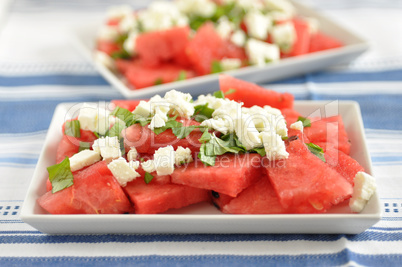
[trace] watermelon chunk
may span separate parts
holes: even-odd
[[[128,110],[132,112],[138,105],[141,100],[125,100],[115,99],[110,101],[117,106]]]
[[[288,53],[284,53],[285,56],[298,56],[306,54],[309,52],[310,40],[310,31],[309,26],[307,21],[297,18],[292,19],[292,20],[296,33],[296,40],[292,48]]]
[[[262,173],[261,162],[261,155],[248,153],[241,155],[233,154],[223,155],[216,158],[215,166],[205,166],[201,161],[197,160],[187,165],[175,169],[171,176],[172,183],[187,185],[189,186],[211,190],[228,195],[233,197],[237,196],[240,192],[258,179]]]
[[[311,142],[322,147],[325,151],[328,145],[342,151],[346,154],[350,154],[350,150],[351,144],[347,135],[341,115],[324,118],[311,118],[311,127],[304,127],[304,133],[308,138]]]
[[[199,151],[201,144],[198,140],[202,137],[202,132],[198,129],[194,129],[186,138],[182,139],[178,139],[173,133],[171,129],[168,129],[161,133],[157,135],[151,130],[148,127],[148,125],[142,126],[139,124],[135,124],[122,131],[122,134],[124,138],[124,142],[126,147],[135,147],[139,153],[152,154],[160,147],[163,147],[168,145],[172,145],[175,150],[179,145],[185,148],[189,148],[193,152]],[[178,119],[185,126],[196,125],[201,124],[193,120]]]
[[[220,90],[227,93],[230,89],[234,89],[236,91],[227,95],[226,94],[226,98],[240,102],[243,102],[245,107],[250,107],[254,105],[263,106],[268,105],[275,108],[282,109],[293,109],[294,96],[289,93],[280,93],[272,90],[266,89],[253,83],[234,78],[230,76],[224,74],[220,74],[219,77]]]
[[[98,50],[105,53],[110,56],[112,56],[113,53],[120,51],[120,46],[117,44],[113,42],[100,40],[97,43],[97,50]]]
[[[250,186],[244,190],[235,198],[231,200],[226,204],[222,206],[222,212],[226,213],[235,214],[279,214],[288,213],[288,210],[282,207],[274,189],[269,181],[268,177],[264,175],[255,183]]]
[[[339,173],[351,184],[353,185],[354,183],[354,177],[356,176],[357,172],[364,172],[364,168],[354,159],[350,157],[350,156],[339,150],[332,148],[328,148],[325,152],[324,156],[326,160],[326,163],[336,170]]]
[[[321,32],[317,32],[317,33],[311,35],[309,48],[309,52],[316,52],[324,50],[342,47],[343,45],[340,41],[325,34]]]
[[[148,185],[141,179],[137,179],[127,184],[127,185],[124,189],[134,205],[135,213],[140,214],[151,214],[160,213],[172,209],[176,209],[200,202],[209,200],[208,191],[203,189],[188,187],[190,186],[179,185],[168,183],[163,184],[159,183],[153,183],[153,179]]]
[[[176,55],[183,56],[182,53],[185,49],[189,40],[190,27],[177,27],[161,31],[156,31],[140,34],[136,40],[136,50],[139,56],[142,60],[145,67],[155,67],[170,60],[174,59]]]
[[[301,115],[300,113],[293,109],[287,108],[286,109],[282,109],[281,112],[285,119],[288,126],[289,126],[298,120],[298,119]]]
[[[316,156],[312,154],[302,140],[300,138],[288,142],[287,149],[289,155],[288,159],[280,160],[272,162],[266,169],[269,178],[278,196],[280,202],[283,207],[293,213],[321,213],[326,211],[333,205],[340,203],[351,196],[353,189],[351,185],[343,176],[338,173]]]
[[[106,161],[101,161],[86,168],[73,173],[74,179],[74,185],[55,193],[49,191],[43,195],[38,200],[38,204],[47,211],[52,214],[117,214],[129,212],[132,208],[131,204],[118,183],[108,168]]]

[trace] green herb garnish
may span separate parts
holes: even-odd
[[[187,75],[186,71],[182,70],[183,71],[180,71],[177,79],[175,80],[180,81],[181,81],[186,79]]]
[[[91,143],[89,142],[81,142],[80,140],[79,145],[79,150],[78,152],[85,150],[90,149],[91,145]]]
[[[201,122],[207,119],[208,119],[212,118],[212,114],[214,111],[215,110],[208,107],[208,103],[207,103],[203,105],[198,105],[193,109],[195,109],[193,117],[197,122]]]
[[[111,57],[114,59],[128,59],[132,56],[125,50],[123,49],[112,53]]]
[[[211,65],[211,72],[212,74],[217,73],[219,73],[223,71],[223,68],[220,62],[215,60],[214,60]]]
[[[49,175],[49,179],[52,184],[52,193],[55,193],[69,187],[73,185],[73,175],[70,168],[70,161],[68,157],[66,157],[63,161],[58,164],[51,166],[47,168]]]
[[[81,136],[80,131],[80,124],[79,120],[72,120],[70,121],[66,121],[65,126],[64,134],[71,136],[78,138]]]
[[[152,180],[154,177],[154,176],[147,172],[145,172],[144,180],[146,184],[149,184]]]
[[[308,144],[306,143],[307,146],[311,153],[313,153],[315,155],[324,162],[326,162],[324,155],[324,152],[322,148],[317,145],[313,143],[308,143]]]
[[[159,78],[155,80],[154,85],[159,85],[163,83],[163,79],[161,78]]]
[[[311,120],[308,118],[303,117],[299,116],[297,120],[297,121],[301,121],[303,125],[303,127],[311,127]]]

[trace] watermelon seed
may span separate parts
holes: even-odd
[[[219,205],[214,202],[212,202],[215,207],[220,210],[220,207],[218,206]]]
[[[298,136],[296,134],[295,136],[291,136],[286,140],[289,142],[293,141],[298,140]]]
[[[211,193],[214,198],[219,198],[220,196],[218,192],[212,190]]]

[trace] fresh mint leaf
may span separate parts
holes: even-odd
[[[208,142],[212,137],[212,135],[208,132],[207,128],[203,133],[200,139],[198,140],[201,142]]]
[[[90,149],[91,145],[91,143],[89,142],[81,142],[80,140],[79,145],[79,149],[78,153],[79,152],[83,150]]]
[[[186,80],[187,76],[186,71],[183,70],[179,72],[179,75],[177,79],[175,80],[179,81]]]
[[[162,78],[159,78],[155,80],[154,85],[159,85],[163,83],[163,82]]]
[[[324,162],[326,162],[324,155],[324,152],[322,148],[317,145],[313,143],[306,143],[307,146],[311,153],[313,153],[315,155]]]
[[[122,121],[120,120],[116,120],[115,124],[109,129],[108,134],[109,137],[113,137],[115,136],[120,137],[121,135],[122,130],[126,128],[126,124]]]
[[[208,103],[207,103],[203,105],[198,105],[194,107],[195,111],[194,112],[193,118],[198,122],[201,122],[207,119],[212,118],[212,114],[214,111],[215,110],[208,107]]]
[[[68,157],[66,157],[63,161],[58,164],[56,164],[47,168],[49,175],[49,179],[52,184],[52,193],[55,193],[69,187],[73,185],[73,178],[74,178],[70,168],[70,161]]]
[[[198,158],[202,161],[204,165],[210,166],[214,166],[215,164],[216,156],[210,156],[206,154],[206,143],[203,143],[200,148],[200,152],[198,154]]]
[[[156,135],[157,133],[157,135],[163,132],[168,129],[179,128],[180,128],[184,125],[183,124],[175,120],[175,119],[177,116],[170,118],[165,124],[165,126],[157,128],[156,128],[153,130]],[[171,118],[175,118],[173,119]]]
[[[215,60],[214,60],[211,65],[211,72],[212,74],[217,73],[219,73],[223,71],[223,68],[220,62]]]
[[[264,157],[266,154],[265,148],[263,147],[259,148],[254,148],[249,151],[254,152],[255,152],[259,154],[260,156]]]
[[[311,120],[307,118],[299,116],[297,120],[297,121],[301,121],[303,125],[303,127],[311,127]]]
[[[225,97],[230,94],[232,94],[236,92],[236,89],[231,88],[226,92],[224,94]]]
[[[183,139],[187,137],[197,126],[191,125],[193,126],[181,127],[176,127],[172,128],[172,131],[175,136],[180,139]]]
[[[154,177],[154,176],[147,172],[145,172],[144,180],[146,184],[149,184],[152,180]]]
[[[64,133],[67,135],[72,136],[77,138],[81,137],[80,130],[80,124],[79,120],[73,120],[69,121],[66,121],[65,124],[65,128]]]
[[[122,49],[118,51],[112,53],[111,57],[114,59],[128,59],[132,56],[124,49]]]
[[[126,123],[126,126],[131,126],[129,125],[128,125],[131,120],[133,120],[134,114],[128,110],[124,108],[122,108],[118,106],[116,106],[116,107],[111,113],[111,115],[116,117],[117,118],[118,118]]]
[[[213,96],[217,98],[221,98],[224,99],[225,98],[225,94],[221,91],[220,90],[215,92],[214,91]]]

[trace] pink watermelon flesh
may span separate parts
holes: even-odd
[[[311,127],[304,127],[304,133],[312,143],[316,144],[320,146],[325,150],[327,147],[333,147],[340,150],[346,154],[350,154],[350,148],[351,144],[350,142],[343,123],[342,117],[339,115],[326,118],[319,119],[311,118]]]
[[[74,173],[74,185],[55,193],[49,191],[40,197],[38,200],[39,205],[51,214],[117,214],[129,212],[132,208],[131,204],[118,183],[108,168],[106,162],[102,161]]]
[[[134,205],[135,214],[151,214],[160,213],[172,209],[176,209],[200,202],[209,200],[208,191],[202,189],[181,185],[171,184],[169,183],[165,184],[151,183],[147,184],[142,180],[137,179],[135,181],[128,183],[124,189]]]
[[[229,201],[229,202],[222,206],[222,212],[226,213],[235,214],[279,214],[288,213],[288,210],[282,207],[277,196],[275,191],[272,186],[267,176],[263,175],[257,182],[251,185],[240,193],[237,197]]]
[[[327,164],[331,166],[333,168],[346,179],[349,183],[353,185],[355,183],[353,182],[355,175],[356,177],[357,172],[364,171],[364,169],[356,160],[352,158],[348,155],[341,151],[333,148],[332,148],[325,150],[325,157]]]
[[[263,106],[268,105],[275,108],[281,109],[289,109],[293,108],[294,96],[289,93],[279,93],[275,91],[263,88],[253,83],[234,78],[225,74],[221,74],[219,77],[220,91],[227,92],[234,88],[235,92],[226,95],[226,98],[240,102],[243,102],[245,107],[250,107],[254,105]]]
[[[173,59],[178,55],[181,55],[182,51],[184,51],[186,46],[189,41],[190,27],[176,27],[171,29],[160,31],[156,31],[142,34],[137,37],[135,46],[139,57],[143,62],[144,66],[151,67],[156,67],[161,64],[169,61]]]
[[[233,197],[237,196],[240,192],[258,179],[262,173],[261,162],[261,155],[248,153],[243,155],[231,154],[226,154],[217,157],[215,166],[205,166],[201,161],[197,160],[187,165],[175,169],[175,170],[171,176],[172,183],[186,185],[194,187],[207,189],[226,194]]]
[[[306,54],[309,52],[310,40],[310,28],[307,22],[307,21],[300,19],[296,18],[292,20],[296,33],[296,41],[290,51],[284,55],[285,57],[294,56],[298,56]]]
[[[317,33],[311,35],[309,48],[309,52],[315,52],[330,49],[342,47],[343,45],[340,41],[321,32],[317,32]]]
[[[159,147],[163,147],[168,145],[172,145],[176,150],[178,146],[187,147],[193,152],[198,152],[201,145],[199,141],[203,133],[198,129],[194,129],[186,138],[182,139],[178,139],[173,133],[171,129],[167,129],[167,130],[157,135],[151,130],[148,127],[148,125],[142,126],[138,124],[134,124],[123,131],[122,133],[126,147],[135,147],[139,153],[153,154]],[[178,119],[185,126],[196,125],[200,124],[194,120]]]
[[[315,155],[311,153],[302,140],[300,138],[288,142],[287,149],[289,155],[288,159],[280,160],[272,162],[271,166],[266,167],[267,174],[279,198],[281,204],[285,209],[289,209],[293,213],[322,213],[329,209],[331,206],[339,203],[350,197],[353,189],[351,185],[343,176],[339,174]]]

